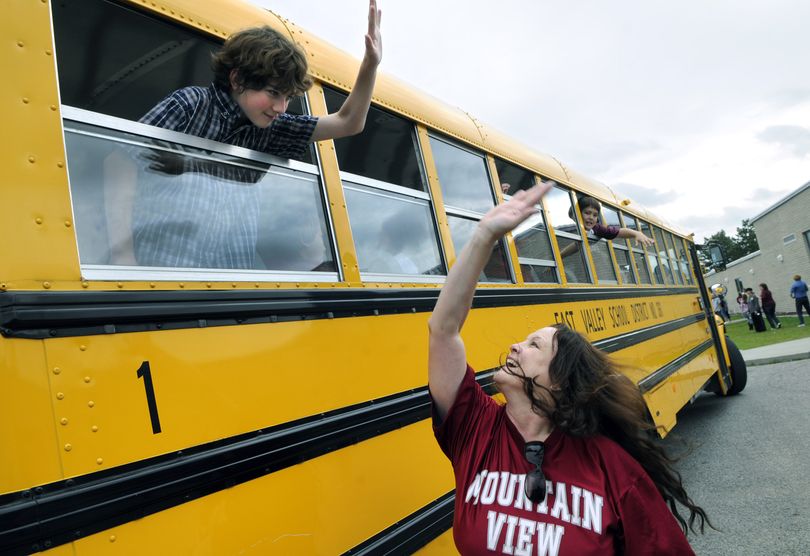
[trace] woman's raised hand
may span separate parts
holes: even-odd
[[[509,201],[498,205],[488,211],[479,223],[479,227],[491,234],[493,239],[497,239],[515,228],[522,222],[539,211],[537,205],[545,194],[550,190],[554,183],[553,181],[547,181],[536,185],[529,189],[516,192]]]

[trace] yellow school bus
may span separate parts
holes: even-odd
[[[448,270],[483,212],[515,191],[547,178],[557,182],[538,215],[497,245],[482,277],[464,333],[469,357],[481,384],[492,391],[492,374],[511,343],[547,323],[565,322],[627,364],[662,435],[674,428],[678,411],[703,390],[734,395],[745,385],[745,364],[714,322],[691,237],[605,186],[385,74],[378,79],[365,132],[352,138],[320,142],[296,159],[285,159],[138,123],[149,108],[178,87],[209,85],[211,52],[233,31],[260,23],[282,31],[306,50],[315,86],[289,109],[318,116],[336,109],[348,93],[359,62],[270,11],[233,0],[8,0],[0,28],[4,83],[0,105],[4,122],[0,195],[0,485],[0,554],[305,554],[452,553],[453,473],[432,437],[426,381],[426,322]],[[622,241],[589,241],[575,200],[584,194],[601,200],[603,223],[639,229],[657,241],[653,249]],[[155,234],[144,232],[157,222],[175,235],[161,246],[181,257],[158,263],[143,254]]]

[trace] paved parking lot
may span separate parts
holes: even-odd
[[[685,448],[691,448],[678,465],[692,499],[704,508],[720,532],[709,530],[706,535],[689,535],[696,554],[713,556],[768,555],[810,555],[810,431],[810,359],[754,367],[750,367],[747,387],[739,396],[724,399],[705,393],[680,413],[677,429],[664,441],[671,451],[683,453]]]

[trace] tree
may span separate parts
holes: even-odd
[[[750,219],[743,219],[741,227],[737,227],[737,234],[733,239],[740,253],[740,257],[747,255],[759,250],[759,247],[755,231]]]
[[[726,263],[735,260],[738,256],[738,248],[733,239],[726,234],[725,230],[721,230],[706,238],[705,245],[706,250],[711,245],[716,245],[720,247],[723,253]],[[720,269],[709,260],[707,268]],[[708,251],[703,255],[708,258]]]

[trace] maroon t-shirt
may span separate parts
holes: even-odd
[[[614,442],[602,436],[583,438],[573,437],[555,429],[545,442],[545,453],[542,466],[547,482],[547,495],[545,503],[533,504],[524,495],[524,476],[535,467],[523,457],[524,441],[502,406],[489,397],[475,381],[473,370],[468,367],[454,403],[442,423],[433,413],[434,432],[441,447],[453,464],[456,482],[454,541],[461,554],[559,555],[647,554],[653,555],[694,554],[678,524],[654,484],[639,463]]]

